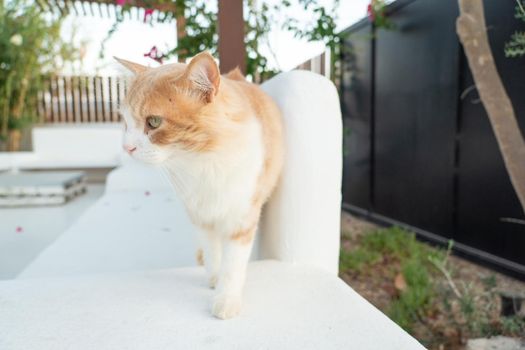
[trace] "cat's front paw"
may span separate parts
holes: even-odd
[[[242,299],[240,296],[236,296],[223,294],[219,294],[214,297],[212,307],[212,314],[216,317],[220,319],[229,319],[239,315],[241,308],[242,303]]]

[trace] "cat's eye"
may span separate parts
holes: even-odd
[[[162,118],[159,116],[148,116],[146,120],[147,126],[152,129],[156,129],[157,128],[161,125],[162,121]]]

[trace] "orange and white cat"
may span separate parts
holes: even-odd
[[[124,148],[133,158],[148,163],[161,165],[183,202],[192,221],[200,230],[200,242],[202,250],[197,253],[208,272],[210,286],[217,288],[212,303],[212,314],[224,320],[235,316],[240,312],[247,266],[262,207],[276,186],[282,166],[283,156],[282,122],[278,107],[259,87],[246,81],[238,69],[222,76],[212,56],[207,53],[201,53],[192,59],[188,65],[177,63],[151,68],[120,59],[116,59],[135,74],[121,109],[126,126]]]

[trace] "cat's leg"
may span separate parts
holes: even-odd
[[[223,240],[223,253],[216,294],[213,299],[212,312],[214,316],[222,319],[226,319],[234,317],[238,315],[241,309],[242,301],[242,294],[246,277],[246,271],[248,262],[252,248],[256,227],[246,230],[242,230],[228,237]]]
[[[200,245],[202,253],[202,257],[203,263],[207,272],[209,281],[209,285],[211,288],[215,288],[217,281],[221,263],[222,248],[222,244],[221,239],[219,235],[213,232],[202,230],[199,235]]]

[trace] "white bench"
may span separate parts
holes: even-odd
[[[272,261],[251,262],[245,292],[245,307],[238,318],[226,321],[218,320],[210,316],[208,303],[213,291],[207,287],[204,269],[195,267],[140,272],[51,279],[21,280],[0,283],[0,348],[6,350],[30,349],[45,350],[92,349],[96,350],[115,349],[226,349],[230,350],[261,349],[313,350],[324,349],[395,350],[424,349],[417,342],[335,276],[320,270],[302,265]]]
[[[254,259],[274,259],[250,262],[246,290],[245,307],[238,318],[226,321],[216,320],[210,315],[208,301],[212,292],[207,286],[203,268],[194,266],[193,227],[171,189],[155,169],[127,163],[109,176],[106,194],[59,239],[45,250],[16,280],[0,282],[0,349],[7,349],[259,349],[424,349],[421,345],[356,293],[338,277],[341,164],[341,119],[337,94],[332,84],[320,75],[304,72],[283,73],[263,86],[279,103],[285,118],[287,159],[280,184],[264,210]]]

